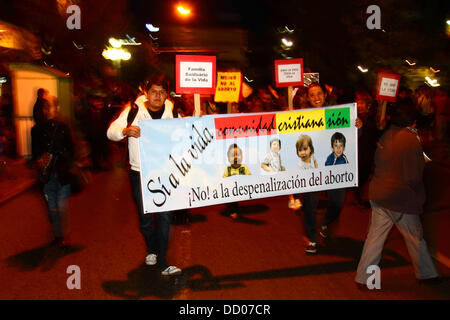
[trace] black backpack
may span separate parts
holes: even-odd
[[[131,125],[135,118],[138,112],[139,108],[139,107],[134,103],[131,107],[127,117],[127,128]]]

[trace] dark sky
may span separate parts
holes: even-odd
[[[187,0],[189,1],[181,1],[191,7],[193,15],[187,23],[191,25],[201,25],[205,26],[210,25],[239,25],[243,22],[243,7],[238,5],[237,1],[233,0],[225,1],[211,1]],[[177,17],[175,8],[177,3],[182,3],[178,1],[169,0],[159,1],[131,0],[129,3],[130,12],[142,23],[147,22],[157,24],[183,24],[182,20]]]
[[[266,69],[269,77],[273,60],[282,58],[279,48],[281,35],[275,31],[286,26],[296,30],[292,37],[295,42],[295,48],[288,56],[304,58],[305,66],[310,67],[312,71],[320,71],[330,82],[345,81],[347,74],[354,72],[355,65],[362,63],[376,65],[392,63],[388,58],[403,59],[407,56],[413,56],[423,64],[434,63],[444,70],[450,64],[435,53],[444,52],[449,39],[445,34],[445,20],[450,18],[448,12],[450,0],[351,0],[335,1],[293,0],[102,0],[78,0],[82,8],[82,30],[68,32],[65,27],[64,17],[59,17],[55,8],[56,0],[0,0],[0,20],[5,20],[28,29],[40,36],[44,44],[53,45],[53,55],[46,58],[58,60],[55,55],[60,55],[62,64],[66,63],[67,50],[72,49],[72,39],[100,52],[110,36],[123,37],[127,33],[140,37],[147,36],[145,23],[151,23],[161,27],[169,25],[186,25],[190,27],[213,27],[217,26],[248,29],[249,64],[256,70]],[[368,30],[366,26],[367,13],[366,8],[372,4],[378,4],[381,9],[382,26],[388,33]],[[179,2],[184,2],[193,7],[193,16],[187,21],[183,22],[176,16],[175,5]],[[55,19],[50,19],[49,11],[55,11],[54,15]],[[38,9],[47,6],[48,11]],[[82,57],[81,61],[90,60]]]

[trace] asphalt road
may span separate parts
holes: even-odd
[[[392,231],[386,244],[381,267],[381,290],[363,291],[356,289],[353,280],[369,222],[370,211],[357,205],[351,192],[347,192],[347,200],[338,224],[333,231],[333,239],[327,247],[321,247],[318,256],[305,256],[302,221],[302,213],[295,213],[287,208],[287,196],[242,202],[244,213],[241,220],[235,221],[221,214],[223,205],[190,210],[190,223],[173,225],[167,261],[182,268],[183,275],[171,277],[161,277],[155,268],[144,265],[145,247],[139,230],[136,209],[131,197],[128,175],[125,169],[117,167],[111,171],[93,174],[91,183],[84,192],[69,199],[69,222],[71,233],[71,246],[64,251],[47,246],[52,239],[44,202],[37,189],[31,189],[0,205],[0,299],[12,300],[19,299],[105,299],[244,300],[374,299],[378,300],[417,299],[450,299],[448,280],[438,286],[426,286],[416,282],[403,239],[397,230]],[[438,216],[446,214],[446,207],[435,199],[429,210],[434,222],[423,225],[432,232],[448,225],[448,215],[444,223],[435,222]],[[67,273],[69,266],[79,266],[81,289],[68,289],[67,282],[72,273]],[[446,232],[442,236],[428,239],[433,248],[447,249],[450,238]],[[445,265],[436,264],[443,277],[448,277],[450,270]],[[318,213],[318,220],[323,219],[324,207]]]

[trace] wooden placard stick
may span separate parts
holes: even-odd
[[[200,95],[199,93],[195,93],[194,96],[194,116],[200,116],[201,114],[201,104]]]
[[[288,104],[289,110],[293,110],[293,88],[292,86],[288,86]]]

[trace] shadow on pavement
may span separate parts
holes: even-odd
[[[331,237],[325,246],[320,246],[318,250],[320,255],[334,256],[350,258],[355,259],[355,271],[361,255],[364,244],[364,241],[361,241],[350,238],[336,237],[338,238]],[[386,267],[401,266],[410,264],[405,258],[396,252],[392,250],[384,248],[383,253],[382,261],[380,263],[380,267]],[[391,261],[395,263],[395,265],[390,265]]]
[[[248,216],[261,213],[269,210],[269,207],[263,204],[254,204],[250,205],[239,205],[239,217],[232,221],[239,223],[243,223],[255,225],[263,225],[267,223],[263,220],[250,218]],[[220,212],[221,215],[225,217],[229,218],[229,213],[226,208],[225,210]]]
[[[178,210],[180,211],[175,211],[173,217],[171,225],[188,225],[192,223],[205,222],[207,221],[207,217],[203,214],[193,214],[187,210]]]
[[[128,281],[106,281],[102,286],[107,293],[127,299],[139,299],[151,296],[168,299],[175,297],[183,289],[197,291],[231,289],[245,286],[241,281],[274,279],[349,272],[355,272],[364,242],[349,238],[335,238],[329,247],[321,248],[319,254],[330,255],[351,258],[351,260],[294,267],[237,274],[213,276],[207,267],[201,265],[197,265],[186,268],[181,275],[169,277],[162,277],[156,268],[147,266],[143,264],[139,268],[128,273]],[[388,259],[383,258],[381,264],[384,269],[409,265],[408,261],[394,251],[385,249],[384,254]]]
[[[158,268],[154,266],[148,266],[144,263],[136,269],[128,273],[128,280],[124,281],[108,281],[103,283],[102,286],[107,293],[127,299],[140,299],[149,296],[156,296],[162,298],[169,299],[175,296],[185,285],[185,276],[173,276],[169,277],[160,275]]]
[[[36,248],[14,255],[6,259],[5,261],[7,265],[18,269],[21,271],[31,271],[40,267],[41,267],[41,271],[47,271],[51,270],[57,261],[65,256],[82,250],[84,248],[80,246],[68,246],[61,248],[56,246],[50,245],[46,245],[41,247]]]

